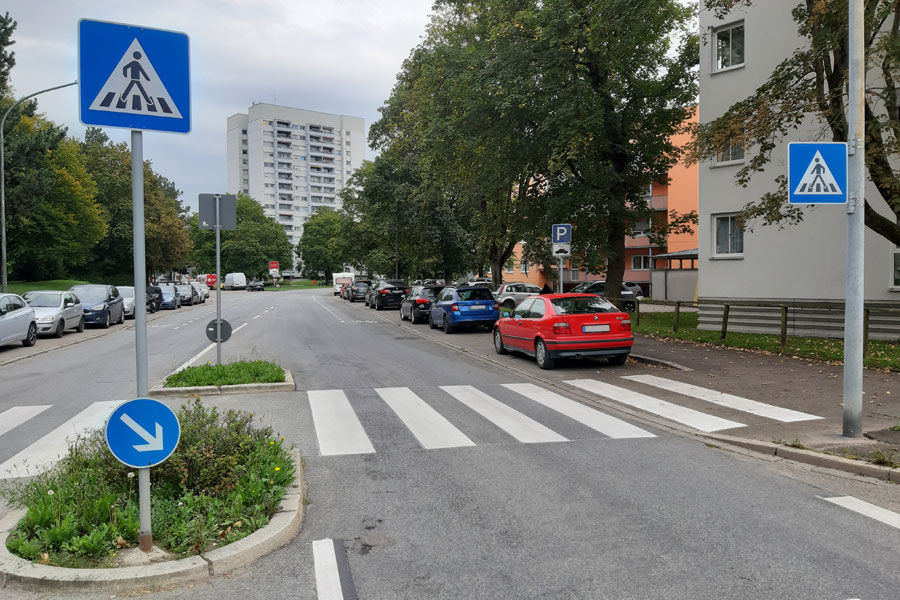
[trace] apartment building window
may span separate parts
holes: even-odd
[[[348,136],[352,135],[351,134],[351,133],[348,129],[346,132],[345,130],[345,135]]]
[[[717,153],[716,158],[716,164],[739,162],[744,160],[744,150],[742,141],[738,140],[732,140],[728,146]]]
[[[263,132],[265,137],[273,137],[275,136],[274,132],[270,131],[265,131]]]
[[[744,35],[744,22],[740,22],[720,28],[715,31],[715,70],[719,71],[738,67],[743,65],[745,52],[744,44],[745,40]]]
[[[346,166],[350,166],[351,165],[351,161],[349,160],[346,161]]]
[[[242,135],[247,135],[247,131],[246,129],[242,129]]]
[[[892,287],[900,291],[900,246],[896,246],[893,251],[893,283]]]
[[[270,167],[274,168],[274,163],[268,162],[264,162],[263,165],[265,167]]]
[[[523,258],[520,262],[520,270],[522,274],[527,274],[528,272],[528,262],[524,259]]]
[[[651,267],[651,259],[649,255],[637,255],[632,257],[632,270],[649,270]]]
[[[264,208],[269,209],[274,209],[274,204],[266,204],[265,203]]]
[[[264,141],[263,144],[264,147],[270,148],[274,148],[274,142],[268,141]]]
[[[265,183],[264,186],[266,188],[274,188],[275,186],[275,184],[273,183]]]
[[[275,195],[272,193],[266,193],[265,195],[264,193],[265,199],[269,200],[273,200],[275,199]]]
[[[242,149],[242,153],[243,155],[247,155],[248,154],[248,150],[246,149]]]
[[[715,256],[740,256],[743,252],[743,231],[741,228],[736,215],[733,214],[729,215],[714,215],[713,220],[715,231],[714,235],[715,241]]]

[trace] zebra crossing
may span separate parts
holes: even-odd
[[[363,455],[390,450],[394,439],[371,439],[373,410],[382,419],[397,420],[420,448],[427,451],[483,445],[502,440],[524,444],[561,443],[598,435],[613,440],[656,438],[654,433],[533,382],[480,385],[448,385],[432,387],[375,387],[368,396],[359,390],[311,390],[305,393],[315,441],[302,446],[307,453],[313,445],[319,456]],[[645,374],[611,378],[566,380],[560,384],[705,433],[745,427],[746,423],[732,418],[741,413],[761,419],[787,423],[818,419],[822,417],[663,377]],[[94,403],[0,464],[0,480],[34,475],[55,463],[65,454],[69,441],[84,431],[101,428],[120,401],[103,401]],[[52,405],[15,406],[0,413],[0,437],[5,435],[47,411]],[[698,401],[719,407],[721,414],[711,414],[678,403],[681,397],[696,405]]]

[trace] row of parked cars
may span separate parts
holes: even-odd
[[[0,345],[19,341],[26,347],[34,346],[39,335],[62,337],[67,330],[83,331],[88,324],[108,328],[113,324],[120,324],[135,314],[135,292],[133,287],[101,284],[79,284],[65,290],[36,290],[27,292],[21,296],[12,293],[0,294]],[[195,304],[205,302],[209,295],[207,286],[197,283],[186,284],[164,284],[147,286],[145,304],[149,312],[155,312],[161,308],[177,308],[184,304]]]
[[[398,307],[401,320],[409,320],[414,324],[427,322],[432,329],[441,328],[448,335],[464,327],[482,327],[491,332],[494,350],[497,354],[522,353],[534,357],[540,369],[552,369],[559,358],[606,357],[612,365],[625,364],[634,341],[629,315],[601,296],[596,282],[580,285],[567,294],[544,294],[538,286],[525,283],[504,284],[494,291],[477,281],[453,286],[430,284],[408,286],[405,281],[384,279],[374,283],[361,279],[343,286],[340,296],[351,301],[361,298],[373,309]],[[624,287],[621,294],[626,311],[629,303],[626,291],[633,297],[640,292]]]

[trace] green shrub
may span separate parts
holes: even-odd
[[[169,459],[151,470],[153,542],[179,555],[193,554],[240,539],[266,524],[293,479],[293,464],[281,438],[276,438],[270,428],[254,428],[252,415],[242,411],[220,412],[197,401],[185,404],[178,412],[181,429],[180,445]],[[102,430],[80,436],[70,446],[68,455],[53,468],[29,481],[4,484],[0,494],[12,504],[28,510],[6,542],[8,550],[31,561],[47,552],[49,564],[83,566],[85,557],[98,561],[125,544],[136,544],[139,534],[139,513],[136,472],[117,461],[107,448]]]
[[[264,361],[242,361],[233,363],[216,365],[201,365],[184,369],[167,377],[165,383],[165,387],[209,386],[232,385],[258,383],[279,383],[285,380],[284,370],[277,365]]]

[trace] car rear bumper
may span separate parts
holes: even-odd
[[[402,302],[402,296],[381,296],[377,297],[374,301],[378,306],[385,307],[399,307]]]
[[[586,341],[552,340],[548,339],[544,340],[551,356],[555,358],[568,357],[601,356],[621,355],[630,353],[634,341],[632,337],[603,340]]]

